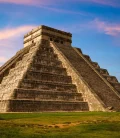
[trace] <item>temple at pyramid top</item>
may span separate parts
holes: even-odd
[[[110,75],[106,69],[102,69],[97,62],[93,62],[89,56],[82,53],[82,50],[79,48],[72,47],[72,34],[67,32],[62,31],[48,27],[43,25],[33,30],[24,36],[24,47],[19,51],[9,60],[0,68],[0,112],[28,112],[61,111],[120,111],[120,84],[116,77]]]
[[[59,30],[49,27],[42,25],[34,29],[28,33],[24,36],[24,47],[31,45],[32,43],[40,41],[41,39],[48,40],[60,43],[66,45],[71,45],[72,39],[72,34],[70,33]]]

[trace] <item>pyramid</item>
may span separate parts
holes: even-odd
[[[72,34],[67,32],[62,31],[42,25],[39,27],[33,30],[24,36],[24,48],[17,52],[15,56],[13,57],[0,68],[0,112],[33,112],[56,111],[120,111],[120,84],[115,76],[110,76],[107,70],[101,68],[97,63],[92,61],[89,56],[82,53],[81,49],[77,48],[71,46],[72,40]]]

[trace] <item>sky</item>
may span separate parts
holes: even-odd
[[[72,33],[72,46],[81,48],[83,53],[90,56],[93,62],[99,62],[100,67],[108,70],[109,74],[116,77],[120,82],[120,0],[0,0],[0,67],[9,59],[14,56],[17,51],[23,48],[23,36],[37,26],[44,25]]]

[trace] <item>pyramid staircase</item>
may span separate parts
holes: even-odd
[[[107,80],[107,81],[120,95],[120,84],[116,77],[114,76],[109,75],[109,72],[105,69],[100,68],[99,64],[97,62],[93,62],[91,59],[88,55],[84,55],[84,56],[92,65],[98,73],[100,73],[101,76],[106,80]]]
[[[51,45],[59,56],[59,60],[60,59],[64,60],[63,64],[67,69],[68,74],[71,75],[74,84],[75,83],[77,87],[77,88],[81,90],[83,95],[91,108],[90,110],[103,110],[110,111],[108,110],[120,111],[120,84],[117,79],[116,77],[112,76],[111,77],[106,69],[99,68],[101,67],[98,64],[98,63],[92,61],[88,55],[84,55],[81,50],[80,48],[75,48],[71,46],[65,46],[64,44],[60,44],[55,42],[51,42]],[[99,109],[99,105],[103,105],[100,107]],[[103,106],[104,109],[100,108]],[[78,77],[80,79],[75,79]],[[99,102],[98,104],[97,102],[98,100]],[[71,68],[71,70],[68,69]],[[89,91],[89,92],[86,91],[90,90]],[[92,93],[93,95],[93,96],[91,95]]]
[[[51,48],[49,42],[43,41],[41,42],[36,44],[36,43],[33,44],[28,47],[25,48],[16,54],[16,56],[11,60],[7,62],[8,63],[1,68],[0,67],[1,78],[0,91],[2,91],[1,97],[1,112],[29,112],[52,111],[87,111],[89,110],[88,103],[83,100],[82,94],[77,92],[77,90],[76,85],[72,84],[72,81],[70,76],[68,76],[65,68],[63,68],[62,63],[54,52],[52,46]]]
[[[108,83],[109,84],[111,85],[111,89],[113,86],[113,88],[116,92],[119,97],[120,95],[120,83],[115,76],[113,76],[109,75],[109,73],[106,69],[100,68],[99,64],[97,62],[93,62],[90,57],[91,56],[85,55],[83,54],[80,48],[74,48],[83,55],[88,62],[92,65],[94,70],[100,75],[102,75],[100,76],[104,78],[102,79],[105,79]]]

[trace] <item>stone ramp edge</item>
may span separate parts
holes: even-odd
[[[72,65],[70,60],[72,60],[76,62],[76,60],[72,58],[81,58],[82,62],[86,62],[84,63],[89,67],[87,68],[91,68],[90,71],[91,69],[95,72],[93,74],[95,75],[96,72],[97,77],[96,75],[97,79],[99,76],[100,83],[103,83],[99,85],[105,84],[102,86],[105,86],[107,90],[109,89],[111,92],[108,91],[108,93],[109,92],[107,96],[109,96],[106,98],[110,97],[111,102],[116,103],[116,107],[114,104],[114,108],[117,108],[113,110],[120,110],[120,105],[119,107],[120,102],[120,98],[119,95],[109,83],[105,80],[104,79],[102,76],[98,75],[98,73],[93,70],[93,66],[90,66],[86,61],[83,57],[82,59],[83,55],[79,55],[79,52],[77,52],[76,51],[72,46],[68,46],[68,47],[64,45],[59,44],[54,42],[51,42],[51,45],[59,56],[59,59],[63,59],[64,63],[62,63],[66,66],[65,64],[69,64],[70,67],[67,68],[73,67],[71,68],[74,70],[71,70],[72,71],[76,72],[76,73],[82,81],[82,83],[84,83],[87,88],[87,90],[89,89],[91,94],[93,94],[94,99],[96,99],[98,103],[98,107],[99,106],[101,105],[103,109],[101,110],[107,110],[108,107],[109,109],[109,105],[113,104],[111,103],[107,103],[109,102],[105,101],[105,94],[103,93],[102,97],[98,97],[100,96],[100,89],[99,92],[95,91],[94,89],[90,87],[91,85],[89,87],[89,83],[88,83],[83,79],[85,78],[80,76],[82,75],[80,75],[78,69],[74,66],[76,63],[73,64],[72,62]],[[69,54],[71,53],[77,54],[75,55],[73,56],[75,57],[70,57],[70,55]],[[89,98],[85,100],[88,100],[88,104],[91,100],[92,103],[91,99],[89,102]],[[116,102],[119,101],[118,102],[118,106]],[[106,93],[104,89],[104,91],[107,95],[107,92]],[[67,52],[67,51],[71,52],[70,53]],[[70,69],[67,70],[69,70],[68,72],[70,71]],[[81,50],[80,53],[82,53]],[[79,87],[78,84],[77,87]],[[68,57],[65,56],[67,55]],[[67,58],[69,57],[70,59]],[[108,95],[110,94],[111,96]],[[113,99],[112,97],[113,94]],[[92,104],[91,102],[90,104]],[[68,63],[65,63],[66,62]],[[93,84],[93,81],[92,82]],[[85,91],[84,92],[85,94]],[[116,98],[116,101],[115,100]]]

